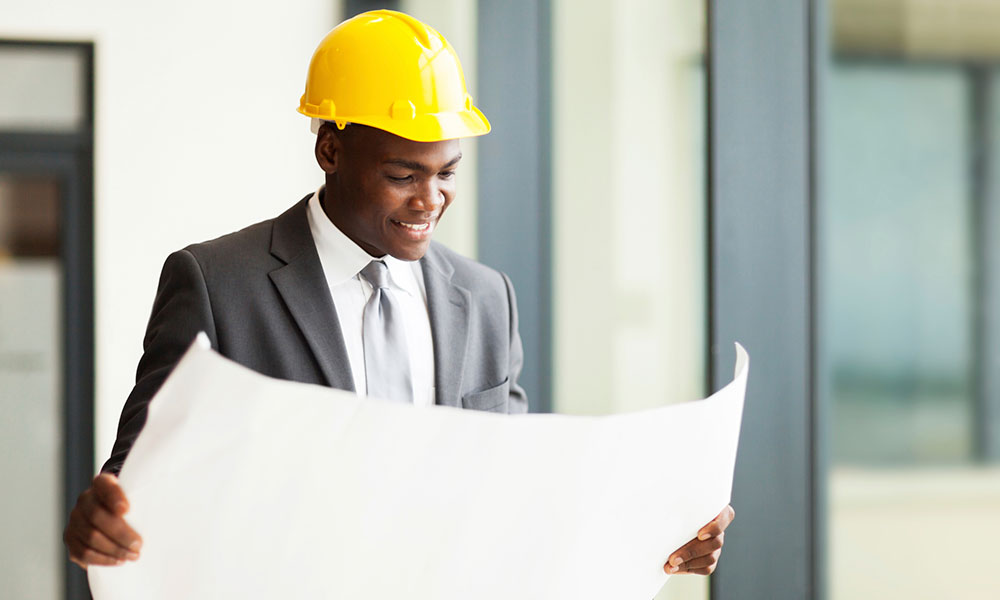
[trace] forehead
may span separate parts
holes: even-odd
[[[345,136],[346,145],[351,152],[356,152],[369,160],[379,163],[398,161],[418,162],[432,168],[452,162],[461,156],[460,141],[456,139],[433,142],[419,142],[406,139],[372,127],[350,125],[345,130],[356,128]]]

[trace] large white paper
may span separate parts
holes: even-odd
[[[668,579],[661,568],[670,553],[688,541],[729,502],[748,370],[748,356],[738,344],[735,380],[709,398],[631,414],[596,417],[549,415],[508,416],[442,407],[423,408],[359,398],[351,393],[266,378],[220,356],[196,341],[150,404],[148,420],[119,477],[132,506],[126,520],[145,538],[140,560],[118,567],[90,567],[89,576],[94,599],[302,598],[443,600],[590,599],[650,600]]]

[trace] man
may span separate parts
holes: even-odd
[[[523,360],[513,288],[506,276],[431,242],[432,232],[455,196],[456,170],[461,158],[459,138],[487,134],[490,124],[469,98],[457,55],[439,33],[406,14],[376,10],[343,22],[324,39],[314,55],[299,111],[314,119],[316,161],[325,173],[325,185],[277,217],[229,235],[175,252],[165,262],[145,339],[135,387],[124,407],[112,456],[72,512],[64,536],[72,560],[81,566],[118,564],[139,558],[141,538],[124,520],[129,504],[115,477],[145,422],[147,404],[198,332],[205,331],[216,351],[267,376],[340,388],[421,405],[437,404],[507,413],[525,412],[528,404],[517,380]],[[733,510],[727,506],[697,537],[669,557],[666,571],[708,574],[714,570]]]

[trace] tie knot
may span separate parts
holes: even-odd
[[[389,282],[387,265],[382,260],[373,260],[361,270],[361,274],[375,289],[384,288],[388,288]]]

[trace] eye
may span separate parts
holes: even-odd
[[[454,178],[454,177],[456,173],[455,171],[444,171],[439,173],[439,177],[446,180]]]
[[[393,182],[398,183],[408,183],[412,180],[412,176],[404,176],[400,177],[396,176],[386,175],[387,179]]]

